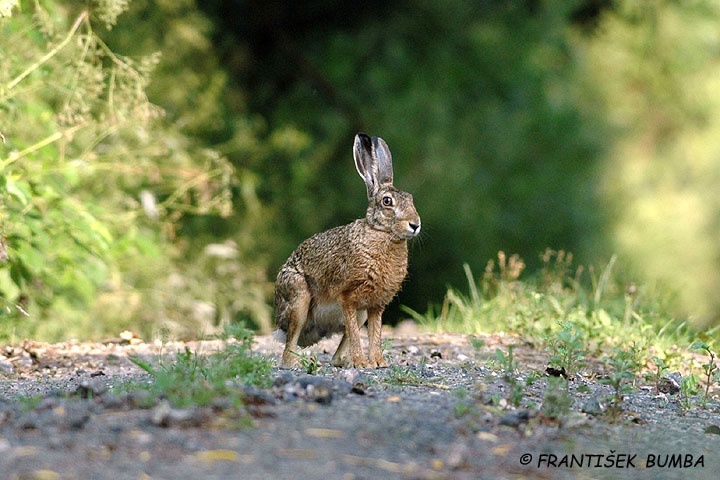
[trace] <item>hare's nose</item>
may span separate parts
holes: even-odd
[[[421,223],[420,222],[414,223],[416,222],[409,222],[409,226],[412,230],[413,234],[415,235],[419,233],[421,227]]]

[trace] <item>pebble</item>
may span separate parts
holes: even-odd
[[[283,372],[274,382],[275,391],[277,396],[284,400],[292,399],[296,398],[328,405],[333,401],[333,382],[323,377],[310,375],[306,375],[296,378],[287,372]]]
[[[9,361],[5,359],[0,359],[0,373],[9,374],[15,373],[14,372],[14,365]]]
[[[593,397],[585,403],[582,407],[581,412],[591,415],[599,415],[603,414],[606,410],[606,405],[600,401],[597,397]]]
[[[96,377],[82,380],[73,394],[84,399],[93,399],[101,396],[107,392],[108,388],[104,381]]]
[[[461,469],[466,466],[473,453],[469,446],[466,442],[456,441],[450,445],[446,454],[445,455],[445,463],[447,467],[453,470]]]
[[[162,401],[152,410],[150,418],[152,424],[162,427],[188,427],[201,426],[205,424],[209,421],[209,415],[207,409],[199,408],[189,408],[187,409],[173,408],[167,400]]]
[[[272,405],[277,403],[276,398],[271,395],[265,390],[257,387],[247,386],[241,386],[240,388],[243,393],[243,400],[246,405]]]
[[[348,383],[351,387],[349,392],[361,395],[365,394],[368,387],[368,378],[356,369],[350,369],[346,370],[342,370],[339,375],[339,380]]]
[[[522,424],[528,422],[531,416],[530,411],[523,409],[510,412],[502,416],[499,421],[500,425],[508,426],[516,428]]]
[[[354,369],[340,370],[335,377],[330,377],[315,375],[305,375],[297,376],[290,372],[283,371],[274,379],[273,386],[274,395],[281,400],[301,399],[325,405],[331,404],[334,398],[340,398],[352,393],[364,396],[368,387],[368,379],[364,374]]]
[[[678,372],[673,373],[665,375],[658,380],[657,384],[657,388],[660,393],[671,394],[673,395],[679,393],[681,389],[682,375]]]

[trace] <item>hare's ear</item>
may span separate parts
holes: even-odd
[[[367,189],[368,198],[372,199],[382,186],[389,186],[393,184],[393,178],[392,157],[389,149],[385,141],[378,137],[370,137],[364,133],[360,133],[355,136],[354,151],[354,158],[356,169],[365,182]]]

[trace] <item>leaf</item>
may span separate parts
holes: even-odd
[[[220,461],[231,462],[237,462],[239,458],[239,455],[236,451],[224,449],[220,449],[216,450],[210,450],[197,452],[194,456],[198,459],[207,462],[216,462]]]
[[[30,478],[37,480],[54,480],[62,478],[59,473],[51,470],[35,470],[32,474]]]
[[[704,433],[709,434],[711,434],[720,435],[720,426],[716,425],[710,425],[705,428]]]
[[[304,432],[305,436],[320,438],[335,438],[337,439],[346,437],[342,430],[322,428],[307,428]]]
[[[17,245],[16,250],[17,260],[19,260],[28,271],[34,273],[38,273],[43,270],[45,263],[45,259],[42,253],[35,248],[30,244],[24,241],[20,241]]]
[[[7,192],[10,196],[15,198],[23,207],[27,206],[30,195],[28,191],[11,176],[7,176],[5,179],[5,188]]]
[[[146,372],[151,375],[156,376],[157,371],[150,362],[144,360],[137,356],[132,355],[128,358],[131,362]]]

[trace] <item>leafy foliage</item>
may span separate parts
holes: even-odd
[[[397,185],[413,193],[423,221],[423,239],[412,246],[410,276],[398,301],[418,311],[463,280],[462,263],[478,273],[496,250],[517,252],[528,264],[499,259],[500,278],[484,280],[468,299],[452,288],[439,315],[471,318],[484,310],[505,314],[506,329],[533,327],[540,336],[557,332],[561,320],[584,336],[598,325],[621,339],[617,318],[651,332],[658,325],[684,329],[669,317],[687,318],[696,327],[713,324],[718,317],[718,178],[716,25],[720,12],[712,0],[685,3],[663,0],[646,7],[633,0],[607,2],[572,0],[485,2],[344,2],[328,0],[309,6],[290,2],[91,0],[8,1],[0,2],[0,230],[0,337],[29,336],[48,339],[99,336],[130,328],[146,336],[189,336],[216,331],[221,324],[242,320],[266,332],[271,326],[271,278],[288,253],[306,236],[361,216],[366,203],[351,161],[351,138],[359,129],[385,137],[393,150]],[[547,247],[576,252],[583,263],[593,265],[603,258],[615,259],[603,270],[575,272],[593,285],[576,288],[576,278],[546,284],[547,261],[537,254]],[[640,279],[640,286],[611,284],[610,271]],[[535,285],[510,279],[523,268],[538,275]],[[660,310],[647,302],[651,289],[668,300]],[[552,268],[568,268],[558,258]],[[385,317],[396,320],[396,306]]]
[[[719,155],[720,145],[716,133],[720,121],[717,88],[720,61],[717,56],[717,38],[713,32],[720,16],[717,2],[700,1],[687,4],[664,0],[647,5],[630,1],[618,2],[618,7],[604,17],[598,35],[583,39],[582,44],[587,57],[588,79],[604,78],[596,85],[608,118],[622,135],[612,146],[602,167],[600,188],[602,203],[614,220],[609,226],[607,236],[612,250],[622,254],[624,265],[635,274],[676,294],[674,305],[677,315],[693,315],[697,326],[708,324],[718,317],[720,301],[715,293],[720,281],[718,265],[720,225],[717,221],[720,205],[720,191],[712,186],[720,181]]]
[[[238,183],[249,203],[255,198],[251,186],[246,188],[240,175],[220,153],[194,143],[179,129],[164,122],[165,111],[147,100],[150,78],[162,57],[155,51],[133,58],[115,53],[94,29],[93,18],[111,27],[128,2],[99,2],[96,11],[78,13],[71,26],[65,25],[65,9],[46,8],[38,4],[0,24],[13,47],[1,53],[0,100],[3,116],[0,127],[6,142],[0,173],[0,254],[0,300],[2,308],[2,336],[22,335],[45,339],[105,335],[130,327],[146,335],[165,330],[174,335],[196,335],[199,330],[212,331],[217,325],[243,316],[268,329],[267,285],[261,272],[233,263],[234,275],[219,272],[235,261],[233,244],[222,262],[204,238],[180,241],[185,222],[204,217],[227,218],[232,210],[232,190]],[[236,289],[240,283],[243,294],[230,300],[227,288]]]

